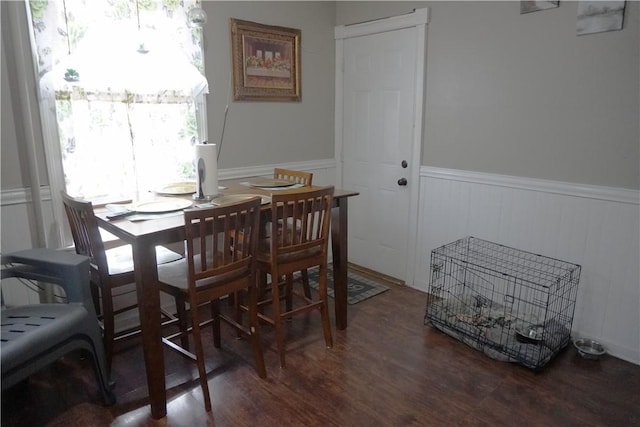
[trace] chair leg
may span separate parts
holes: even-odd
[[[285,358],[284,351],[285,353],[283,328],[281,315],[280,296],[280,286],[276,283],[274,283],[273,277],[279,277],[279,275],[272,275],[272,284],[271,288],[272,296],[272,302],[274,327],[276,336],[276,342],[280,360],[281,367],[285,368]]]
[[[234,293],[233,299],[234,297],[234,302],[235,320],[238,324],[242,324],[243,309],[242,308],[244,296],[242,291],[238,291]],[[242,332],[240,329],[236,328],[237,339],[242,336]],[[254,296],[256,291],[254,287]]]
[[[180,339],[181,345],[184,349],[189,350],[189,339],[187,329],[188,331],[188,317],[186,308],[186,304],[184,296],[180,295],[175,295],[175,301],[178,320],[178,324],[181,334]]]
[[[112,294],[110,288],[104,286],[101,287],[102,301],[103,325],[103,338],[105,350],[107,366],[109,370],[111,368],[114,350],[115,330],[115,324]]]
[[[325,342],[327,348],[332,348],[332,336],[327,299],[328,301],[327,282],[327,269],[326,265],[320,267],[319,272],[319,296],[322,301],[321,310],[321,318],[323,327],[323,331]]]
[[[257,290],[252,286],[248,291],[248,301],[250,325],[249,324],[250,336],[256,365],[256,369],[260,378],[265,378],[267,377],[259,331],[259,324],[257,308]]]
[[[311,293],[309,281],[308,271],[309,270],[305,269],[301,271],[302,282],[303,286],[304,294],[306,298],[311,299]]]
[[[211,412],[211,401],[209,392],[207,375],[204,360],[204,354],[201,336],[201,333],[199,321],[197,304],[191,303],[191,314],[192,332],[195,350],[196,361],[198,369],[200,384],[202,389],[205,408],[207,412]]]
[[[213,322],[212,326],[214,347],[217,348],[221,348],[221,335],[220,318],[219,313],[220,315],[220,309],[219,305],[220,301],[219,299],[215,299],[210,302],[211,310],[211,317]]]
[[[103,310],[100,303],[100,289],[98,285],[92,282],[91,283],[91,288],[90,286],[92,299],[96,313],[99,317],[103,316]]]
[[[110,378],[109,371],[107,364],[106,357],[102,357],[100,350],[101,350],[99,343],[95,342],[96,337],[90,334],[89,337],[93,343],[93,349],[91,352],[92,363],[97,382],[98,382],[103,399],[106,405],[110,406],[116,403],[116,399],[115,395],[113,391],[115,384]]]
[[[267,275],[268,273],[258,272],[257,275],[257,281],[258,287],[257,291],[258,297],[258,301],[264,301],[266,298]],[[264,313],[264,309],[262,305],[258,307],[258,312],[262,314]]]
[[[293,307],[293,299],[292,295],[293,287],[293,274],[288,274],[285,278],[285,291],[286,311],[291,311]]]

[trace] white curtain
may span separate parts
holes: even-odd
[[[193,144],[206,138],[205,96],[209,91],[203,68],[202,29],[189,27],[187,20],[188,10],[199,6],[200,0],[32,0],[27,2],[31,15],[31,32],[40,83],[40,107],[52,194],[64,190],[75,196],[96,200],[138,199],[165,182],[195,179],[193,167]],[[64,224],[62,205],[54,203],[54,213],[59,224]],[[67,229],[61,237],[62,245],[70,241]]]

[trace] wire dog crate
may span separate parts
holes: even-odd
[[[433,326],[495,359],[519,363],[531,369],[541,369],[569,343],[581,266],[472,237],[467,237],[432,250],[431,256],[429,292],[431,296],[426,308],[425,325],[429,320]]]

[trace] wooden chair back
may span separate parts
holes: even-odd
[[[204,291],[215,286],[215,295],[225,294],[224,288],[228,288],[229,294],[247,285],[238,285],[239,281],[255,280],[255,265],[254,258],[258,236],[261,200],[258,196],[244,202],[208,208],[189,209],[184,212],[189,284],[189,292],[194,295],[198,293],[197,301],[205,301],[211,298]]]
[[[277,277],[314,266],[321,265],[326,265],[332,200],[334,190],[332,186],[317,189],[272,195],[270,252],[271,258],[271,267]]]
[[[104,245],[96,219],[94,212],[93,206],[91,202],[77,199],[70,196],[64,192],[61,192],[65,211],[71,231],[74,242],[76,253],[90,257],[92,268],[92,276],[100,276],[92,278],[94,282],[108,283],[109,279],[109,275],[108,262]]]
[[[313,178],[313,173],[310,172],[291,170],[279,168],[274,168],[274,179],[290,181],[307,186],[311,186]]]

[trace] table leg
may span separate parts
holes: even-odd
[[[342,330],[346,329],[347,325],[347,285],[348,281],[347,274],[347,235],[348,201],[346,197],[344,198],[334,199],[334,206],[332,210],[331,228],[333,267],[335,302],[335,311],[336,325],[337,329]]]
[[[133,250],[137,296],[139,308],[143,349],[149,397],[151,409],[151,415],[153,419],[159,419],[166,416],[166,401],[164,361],[161,328],[160,294],[157,284],[157,265],[155,247],[152,242],[139,241],[133,244]]]

